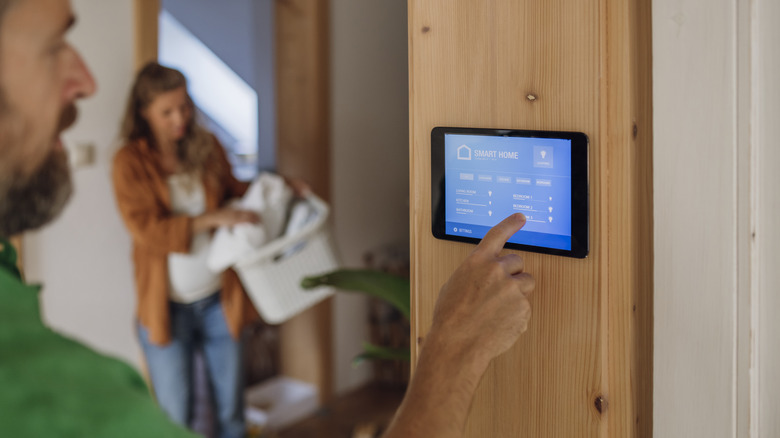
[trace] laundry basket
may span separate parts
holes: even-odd
[[[279,324],[315,305],[333,294],[333,288],[322,288],[315,291],[304,291],[299,284],[303,277],[333,270],[338,267],[338,261],[333,243],[327,227],[329,208],[321,199],[313,195],[308,195],[305,199],[316,213],[315,218],[292,236],[286,235],[274,240],[241,260],[233,266],[250,298],[264,321],[270,324]]]

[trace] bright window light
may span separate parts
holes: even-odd
[[[234,144],[226,145],[234,155],[256,156],[258,145],[258,96],[255,90],[246,83],[229,67],[206,46],[169,13],[164,10],[160,13],[159,40],[159,63],[182,71],[187,76],[190,95],[200,110],[223,130],[230,138],[235,140]]]

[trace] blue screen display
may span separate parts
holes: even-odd
[[[490,228],[513,213],[522,212],[528,218],[525,227],[508,240],[513,243],[565,250],[572,250],[572,199],[571,140],[564,139],[445,134],[445,206],[446,234],[481,239]]]

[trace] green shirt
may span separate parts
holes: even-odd
[[[141,376],[126,363],[100,354],[75,341],[58,334],[43,325],[40,317],[38,296],[40,287],[23,284],[16,266],[16,250],[6,241],[0,238],[0,437],[31,438],[54,437],[105,438],[197,437],[169,421],[153,400]]]

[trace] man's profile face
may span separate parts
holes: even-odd
[[[70,177],[66,156],[60,138],[60,133],[76,120],[75,100],[92,94],[95,90],[94,80],[79,55],[66,39],[66,33],[75,21],[68,0],[14,0],[0,20],[0,236],[6,236],[39,227],[55,217],[65,205],[71,190]]]

